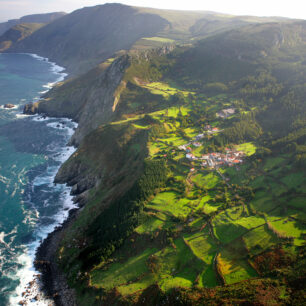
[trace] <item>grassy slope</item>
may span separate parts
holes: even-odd
[[[0,38],[0,52],[2,52],[9,48],[15,43],[24,39],[32,34],[36,31],[44,26],[46,24],[40,23],[22,23],[24,24],[19,24],[11,28],[3,34]]]
[[[278,130],[272,127],[267,128],[262,118],[273,120],[273,114],[264,105],[266,97],[243,97],[245,103],[239,102],[239,80],[249,74],[256,75],[256,69],[261,67],[270,59],[273,73],[286,87],[291,79],[284,81],[278,72],[285,62],[278,60],[285,55],[292,60],[294,53],[298,54],[294,62],[287,61],[288,66],[302,62],[305,55],[301,48],[304,32],[299,32],[300,38],[290,40],[291,50],[287,47],[288,39],[282,48],[269,44],[269,37],[280,29],[273,25],[249,28],[230,33],[228,58],[222,53],[211,54],[220,38],[210,39],[192,49],[179,49],[168,55],[162,56],[152,53],[149,61],[136,56],[123,77],[127,85],[121,93],[113,122],[90,134],[76,153],[63,168],[64,177],[75,171],[76,165],[85,167],[80,173],[98,173],[101,183],[89,191],[90,201],[81,212],[74,226],[68,230],[59,253],[61,263],[65,270],[71,285],[78,289],[80,303],[95,304],[112,299],[135,303],[145,298],[156,297],[169,302],[175,295],[199,305],[204,299],[213,303],[228,301],[233,303],[259,301],[263,304],[299,301],[299,289],[295,282],[301,281],[301,274],[297,273],[304,256],[302,246],[305,235],[305,179],[302,168],[298,166],[294,158],[294,152],[281,152],[271,144],[278,139]],[[89,253],[97,261],[91,266],[80,255],[93,243],[95,234],[89,229],[96,218],[103,215],[105,208],[132,186],[128,182],[130,177],[139,177],[143,159],[165,162],[169,171],[166,185],[157,189],[143,204],[143,209],[137,217],[138,221],[120,247],[112,250],[106,257]],[[231,146],[246,152],[247,157],[240,167],[223,168],[218,172],[201,167],[198,163],[189,161],[177,147],[192,140],[208,122],[224,131],[204,139],[200,149],[193,148],[195,155],[201,156],[202,152],[223,150],[225,146]],[[243,51],[251,50],[249,61],[233,59],[235,41],[248,33],[254,35],[253,39],[266,35],[261,43],[269,55],[260,61],[254,59],[255,50],[245,44]],[[244,135],[236,141],[222,138],[233,125],[243,120],[255,120],[260,119],[263,131],[250,138]],[[211,93],[207,97],[199,80],[204,83],[217,81],[224,82],[230,89],[223,94]],[[233,116],[223,121],[215,116],[216,111],[234,105],[239,111]],[[194,66],[206,60],[207,53],[215,59],[208,70],[198,69]],[[226,71],[235,65],[237,73],[223,75],[224,61],[229,65]],[[282,28],[290,39],[295,25]],[[190,67],[186,64],[192,53],[196,55]],[[252,117],[246,118],[240,115],[256,110]],[[285,88],[275,100],[280,101],[286,93]],[[261,153],[263,145],[268,148],[265,154]],[[113,222],[114,230],[118,225],[114,217]],[[222,284],[227,285],[211,289],[206,289]],[[185,289],[171,291],[179,286]],[[121,146],[121,136],[125,140]],[[258,279],[245,282],[254,277]]]
[[[243,25],[267,21],[265,18],[237,17],[209,12],[180,11],[133,7],[117,4],[107,4],[91,7],[87,7],[75,11],[49,24],[45,28],[38,31],[23,41],[6,47],[13,52],[23,52],[36,53],[49,58],[67,68],[71,74],[82,74],[122,49],[127,50],[131,49],[138,50],[148,49],[165,45],[182,44],[190,43],[197,39],[239,27]],[[271,22],[277,22],[279,18],[270,18]]]

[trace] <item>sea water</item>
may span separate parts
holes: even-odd
[[[67,147],[67,143],[77,125],[70,120],[63,118],[50,118],[37,115],[31,116],[22,115],[23,104],[35,101],[55,83],[62,80],[65,76],[62,68],[39,56],[27,54],[0,54],[0,106],[9,103],[16,106],[11,109],[0,108],[0,305],[17,305],[22,300],[26,300],[29,305],[47,305],[48,301],[34,299],[38,292],[32,288],[26,293],[27,285],[37,273],[33,266],[36,249],[47,234],[67,218],[69,210],[75,207],[71,199],[69,188],[64,185],[57,185],[53,184],[54,177],[61,164],[74,152],[74,147]]]

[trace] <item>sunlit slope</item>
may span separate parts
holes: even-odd
[[[272,23],[247,26],[201,40],[195,45],[141,52],[132,52],[108,61],[88,75],[88,84],[85,76],[63,83],[53,90],[49,103],[69,104],[73,109],[73,83],[86,87],[83,98],[87,105],[76,103],[79,108],[77,117],[80,123],[77,133],[79,149],[63,166],[57,175],[56,182],[67,182],[83,207],[63,234],[63,238],[55,255],[71,286],[76,288],[79,305],[120,304],[132,305],[139,303],[174,305],[185,303],[194,305],[213,304],[240,304],[263,305],[284,304],[299,305],[304,303],[303,286],[305,271],[305,168],[306,164],[305,129],[306,110],[305,105],[305,22],[285,22],[281,24]],[[99,103],[100,99],[92,99],[96,90],[109,83],[104,74],[116,67],[124,59],[128,62],[117,74],[118,87],[111,89],[109,103]],[[104,106],[109,115],[105,117],[97,116]],[[48,112],[48,101],[43,101],[44,111]]]
[[[1,36],[0,37],[0,51],[5,51],[5,50],[10,48],[13,44],[26,38],[45,25],[46,24],[36,23],[26,23],[24,24],[19,24],[13,27],[7,31]]]
[[[164,45],[193,43],[195,38],[202,38],[217,33],[240,27],[249,24],[264,22],[266,18],[238,17],[210,12],[197,12],[153,9],[133,7],[120,4],[107,4],[91,7],[87,7],[75,11],[49,24],[26,39],[12,46],[8,51],[13,52],[25,52],[36,53],[49,58],[68,68],[69,72],[76,74],[86,71],[105,60],[119,50],[140,49],[148,49]],[[274,22],[279,21],[278,17],[270,19]]]

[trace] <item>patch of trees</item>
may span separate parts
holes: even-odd
[[[222,145],[228,143],[239,143],[247,141],[253,141],[262,135],[262,130],[260,126],[255,119],[251,117],[246,116],[237,122],[236,122],[230,127],[226,129],[225,129],[224,133],[217,138],[221,146]]]
[[[273,98],[280,94],[283,88],[282,84],[277,82],[277,79],[271,75],[271,73],[267,70],[259,70],[255,76],[251,75],[241,79],[240,81],[236,82],[233,89],[238,90],[239,96],[245,99],[260,99],[264,101],[268,101],[273,102]]]
[[[167,179],[167,168],[165,162],[160,160],[147,160],[145,162],[143,175],[138,179],[131,189],[126,192],[120,199],[113,202],[94,222],[87,231],[87,235],[92,242],[90,246],[86,248],[80,253],[79,258],[82,263],[82,268],[85,270],[100,262],[104,261],[112,255],[115,250],[121,246],[126,238],[131,235],[135,227],[137,227],[141,219],[142,214],[145,201],[162,187],[165,187]]]
[[[219,94],[224,93],[228,91],[228,86],[226,84],[219,82],[215,82],[213,83],[207,83],[204,87],[204,93],[207,94]]]

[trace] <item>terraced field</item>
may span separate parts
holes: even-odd
[[[225,95],[207,98],[186,91],[181,91],[164,83],[154,82],[140,85],[154,95],[161,95],[168,100],[180,92],[185,99],[190,99],[190,93],[196,97],[194,104],[168,107],[148,114],[159,126],[159,130],[147,141],[148,159],[165,161],[168,171],[168,180],[166,185],[145,201],[141,220],[133,232],[132,239],[125,242],[125,247],[113,255],[111,261],[95,268],[90,274],[90,285],[96,288],[102,288],[107,291],[115,287],[122,296],[130,297],[156,283],[162,292],[168,292],[173,288],[212,288],[218,285],[226,284],[230,285],[261,276],[257,260],[262,254],[289,242],[295,247],[303,245],[306,232],[305,224],[306,212],[302,213],[305,207],[305,197],[303,191],[306,185],[305,178],[302,172],[292,166],[290,159],[286,154],[276,157],[270,156],[253,162],[258,148],[255,142],[230,143],[219,147],[224,153],[226,146],[244,152],[244,161],[239,166],[229,167],[225,165],[215,168],[203,167],[200,160],[203,153],[211,151],[216,147],[215,140],[220,138],[236,115],[225,120],[214,117],[218,109],[232,106],[233,100]],[[209,122],[212,127],[217,127],[222,131],[215,134],[208,134],[198,140],[201,146],[195,146],[192,142],[203,130],[204,124],[188,124],[182,118],[195,116],[195,110],[213,118]],[[132,123],[134,128],[150,130],[152,123],[143,123],[143,117],[137,115],[112,124]],[[191,160],[185,157],[187,153],[178,148],[185,144],[198,160]],[[292,197],[288,192],[293,187],[299,195]],[[151,245],[144,250],[143,245]]]

